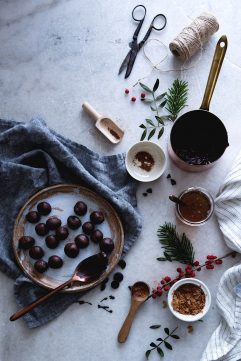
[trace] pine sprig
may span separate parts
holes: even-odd
[[[172,121],[176,121],[175,120],[182,109],[187,105],[188,91],[188,84],[187,82],[182,80],[176,79],[168,90],[166,97],[167,102],[166,103],[166,108],[169,113],[170,113],[170,117]]]
[[[164,352],[162,348],[160,347],[163,343],[168,350],[172,350],[173,349],[172,345],[168,342],[167,341],[168,338],[179,339],[180,337],[173,333],[179,328],[177,327],[171,331],[167,328],[164,328],[164,330],[167,336],[164,338],[158,338],[155,340],[159,342],[158,343],[152,342],[150,343],[151,349],[147,350],[145,354],[147,360],[149,358],[150,354],[153,350],[156,350],[160,357],[164,357]],[[160,327],[155,327],[151,326],[150,328],[154,329]],[[155,324],[154,326],[156,326]]]
[[[157,232],[157,235],[161,244],[164,249],[164,257],[160,257],[156,259],[159,261],[177,261],[184,264],[193,264],[195,255],[191,241],[188,238],[185,233],[179,235],[176,230],[176,226],[170,223],[166,223],[162,226],[160,226]]]

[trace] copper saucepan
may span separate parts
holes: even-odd
[[[200,109],[187,112],[179,117],[175,122],[171,130],[170,141],[168,147],[169,154],[174,163],[180,168],[187,171],[197,172],[205,170],[214,165],[217,160],[221,157],[229,144],[227,131],[221,120],[214,114],[209,111],[209,106],[227,48],[227,38],[224,34],[219,40],[217,44],[207,83],[202,103]]]

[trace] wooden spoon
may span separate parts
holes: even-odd
[[[108,259],[105,253],[103,252],[91,256],[85,259],[78,264],[71,278],[67,281],[51,291],[47,294],[34,301],[28,305],[18,311],[10,317],[10,321],[14,321],[18,319],[30,311],[37,306],[41,304],[60,291],[74,282],[87,283],[99,277],[107,267],[108,263]]]
[[[142,282],[136,282],[132,287],[131,291],[132,295],[131,300],[131,304],[129,312],[119,332],[118,337],[118,341],[123,344],[126,340],[129,334],[130,329],[136,313],[141,304],[143,304],[147,299],[150,293],[150,289],[148,285],[146,283]]]
[[[170,198],[169,199],[173,202],[180,205],[185,206],[187,206],[186,203],[185,203],[179,198],[173,195],[172,195],[168,197]]]

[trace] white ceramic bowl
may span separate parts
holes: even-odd
[[[127,172],[134,178],[139,181],[144,182],[148,182],[153,181],[159,178],[163,173],[165,169],[166,165],[166,157],[164,152],[160,146],[155,143],[148,141],[142,141],[135,144],[128,150],[125,161]],[[137,153],[142,151],[147,152],[152,156],[154,160],[154,164],[151,170],[147,171],[142,169],[133,162]]]
[[[185,278],[176,282],[170,289],[168,295],[168,304],[169,308],[173,314],[175,316],[182,321],[191,322],[197,321],[205,316],[209,309],[211,304],[211,295],[209,290],[207,286],[201,281],[197,279],[191,278]],[[205,295],[206,300],[205,305],[202,311],[199,313],[195,315],[188,315],[182,314],[174,310],[172,304],[173,295],[174,291],[182,285],[184,285],[185,284],[193,284],[201,287]]]

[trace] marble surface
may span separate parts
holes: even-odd
[[[215,196],[240,147],[240,114],[241,94],[239,86],[241,80],[239,43],[241,10],[236,0],[184,0],[180,1],[166,0],[142,0],[148,11],[141,35],[145,32],[149,23],[155,14],[162,12],[167,16],[168,24],[165,30],[160,33],[152,33],[151,38],[159,39],[167,45],[181,29],[204,10],[210,11],[219,19],[220,29],[205,46],[202,56],[194,59],[194,66],[186,72],[167,72],[153,71],[141,52],[138,56],[132,73],[128,81],[117,75],[120,64],[128,49],[128,43],[136,26],[131,19],[131,10],[140,1],[54,0],[0,0],[0,118],[27,121],[36,116],[44,118],[49,126],[63,135],[106,155],[125,151],[140,138],[139,124],[149,115],[148,107],[139,101],[134,104],[130,102],[130,96],[123,95],[125,87],[130,88],[130,95],[140,96],[139,86],[132,87],[138,79],[147,76],[145,82],[151,85],[159,77],[161,90],[165,91],[176,77],[189,81],[189,94],[188,109],[194,109],[200,106],[216,42],[222,34],[228,34],[229,46],[210,109],[223,120],[228,129],[230,145],[222,159],[213,169],[201,174],[184,173],[168,161],[167,170],[177,181],[177,185],[172,187],[165,176],[149,185],[140,184],[138,191],[138,206],[143,217],[143,231],[127,257],[127,266],[124,272],[124,280],[120,288],[113,292],[109,284],[104,292],[94,289],[83,298],[91,302],[94,306],[75,304],[57,319],[41,328],[32,330],[27,329],[22,319],[12,324],[7,319],[16,309],[12,281],[0,273],[1,290],[0,295],[0,361],[39,361],[43,360],[100,361],[142,360],[150,342],[161,336],[163,331],[149,329],[150,325],[158,323],[170,328],[179,327],[180,340],[173,342],[173,351],[166,350],[166,360],[175,361],[185,357],[185,361],[198,361],[212,332],[218,324],[219,318],[215,304],[215,296],[219,280],[223,272],[238,260],[230,259],[213,272],[202,271],[199,276],[210,288],[213,298],[211,310],[203,323],[196,322],[192,335],[187,332],[187,325],[176,320],[167,309],[162,309],[162,299],[146,303],[137,316],[127,342],[123,345],[117,344],[117,334],[128,311],[130,296],[128,286],[139,280],[147,281],[151,286],[162,276],[175,273],[175,265],[159,263],[155,259],[163,253],[156,237],[157,227],[167,221],[174,221],[174,208],[167,199],[167,194],[179,192],[189,186],[197,185],[205,187]],[[201,228],[195,229],[178,224],[178,230],[186,232],[193,240],[197,258],[203,259],[210,252],[223,255],[227,250],[215,218]],[[113,147],[95,128],[93,123],[81,110],[81,104],[87,100],[100,112],[112,115],[125,130],[124,140],[118,145]],[[115,300],[107,302],[113,310],[112,315],[96,307],[98,303],[104,296],[115,295]],[[163,48],[158,47],[149,49],[155,62],[163,56]],[[162,69],[179,68],[170,53]],[[160,143],[165,150],[171,124],[167,124]],[[151,185],[154,193],[146,198],[141,195]],[[159,355],[153,354],[150,359],[158,361]]]

